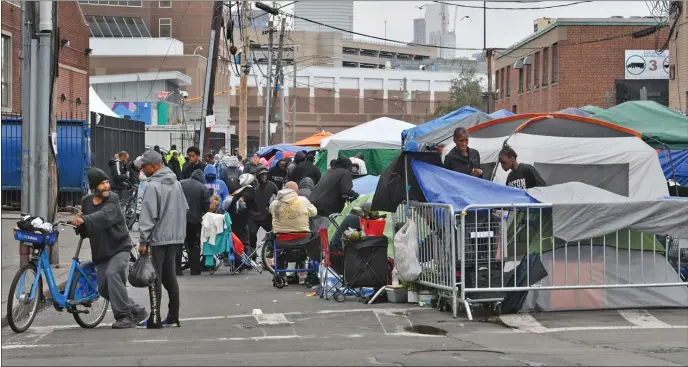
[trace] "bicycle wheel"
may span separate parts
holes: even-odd
[[[136,195],[132,195],[132,197],[127,203],[125,210],[125,216],[127,227],[130,231],[132,229],[137,220],[137,206]]]
[[[274,253],[274,246],[272,242],[265,242],[263,245],[261,256],[264,269],[268,271],[271,274],[275,275],[274,264],[276,260]]]
[[[7,306],[7,320],[10,327],[15,333],[21,333],[27,330],[32,323],[38,311],[39,303],[42,297],[42,278],[38,283],[38,287],[34,299],[29,301],[34,281],[38,275],[37,269],[35,263],[29,263],[20,268],[14,278],[10,288]],[[22,282],[21,291],[22,294],[17,294],[18,287],[20,282]]]
[[[89,304],[83,305],[78,305],[74,306],[74,312],[72,314],[77,324],[83,328],[94,328],[103,320],[107,312],[109,305],[109,301],[100,296]],[[75,294],[79,283],[79,279],[84,276],[77,270],[74,275],[70,289],[69,299],[74,300],[81,297]]]

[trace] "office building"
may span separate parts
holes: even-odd
[[[353,31],[353,14],[354,0],[339,0],[335,1],[299,1],[294,4],[294,14],[299,17],[315,21],[345,30],[343,32],[329,27],[323,26],[297,18],[294,19],[294,30],[299,31],[334,32],[338,32],[343,34],[343,38],[352,38],[352,35],[347,32]]]

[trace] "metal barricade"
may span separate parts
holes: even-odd
[[[468,318],[472,320],[471,305],[479,303],[488,303],[499,309],[505,296],[527,296],[518,291],[535,291],[590,290],[600,293],[589,297],[588,302],[606,302],[603,290],[617,288],[647,288],[687,286],[680,278],[681,269],[687,265],[672,238],[660,234],[639,232],[626,229],[595,238],[568,243],[553,236],[552,227],[552,206],[547,204],[469,205],[455,218],[456,230],[457,259],[460,263],[457,283],[460,287],[458,297],[466,311]],[[548,298],[548,302],[563,304],[567,295],[557,291]],[[604,304],[589,303],[588,308],[604,308]],[[453,301],[455,317],[458,300]],[[447,285],[446,279],[442,279],[442,286]],[[572,300],[577,304],[581,300]]]
[[[406,223],[406,218],[411,218],[416,225],[419,244],[418,258],[422,271],[416,283],[432,288],[437,289],[439,297],[451,298],[455,317],[457,313],[458,290],[456,280],[456,245],[454,233],[456,227],[454,222],[455,218],[452,206],[447,204],[436,204],[412,202],[407,206],[401,206],[393,216],[394,223]]]

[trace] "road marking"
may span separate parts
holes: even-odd
[[[548,329],[538,322],[532,315],[528,314],[513,314],[509,315],[504,315],[500,316],[500,320],[509,327],[527,332],[537,333],[541,333]]]
[[[653,328],[657,329],[662,328],[671,328],[671,325],[659,320],[650,314],[647,310],[643,309],[637,310],[618,310],[618,313],[625,319],[635,325],[645,328]]]
[[[603,326],[597,327],[594,326],[590,327],[571,327],[549,328],[545,328],[545,330],[536,332],[534,333],[551,333],[558,332],[581,331],[607,331],[630,330],[638,330],[657,329],[656,327],[629,326]],[[658,329],[661,329],[688,329],[688,326],[684,325],[668,325],[668,327],[662,327]]]

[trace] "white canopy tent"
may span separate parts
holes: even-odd
[[[89,88],[89,112],[94,112],[102,114],[106,116],[115,117],[120,117],[109,108],[102,100],[91,85]]]
[[[320,143],[320,148],[327,151],[330,159],[338,158],[338,152],[342,150],[385,149],[401,149],[401,133],[406,129],[415,127],[415,125],[402,121],[386,117],[382,117],[343,131],[321,140]]]

